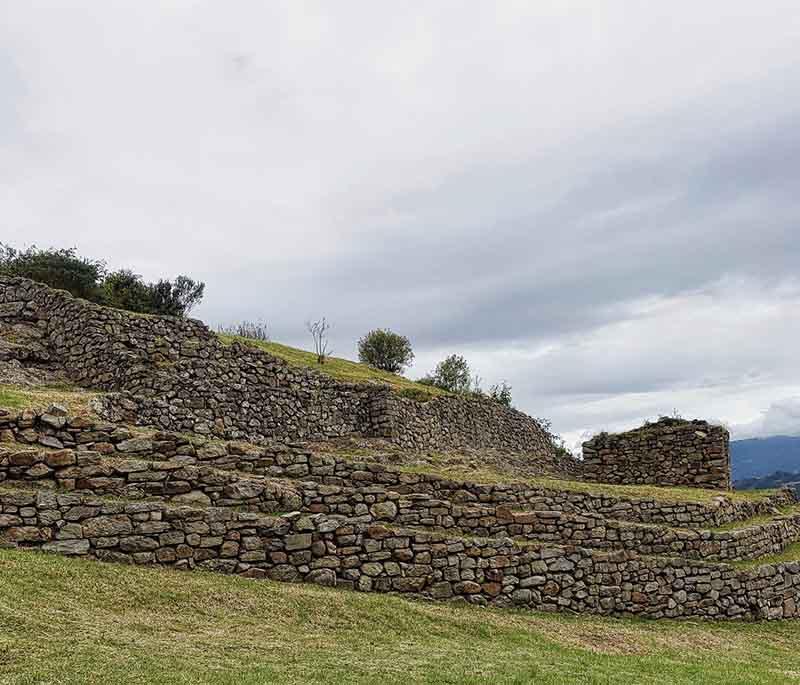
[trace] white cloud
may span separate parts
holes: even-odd
[[[764,408],[800,393],[800,370],[793,352],[797,338],[800,189],[798,185],[800,89],[800,16],[793,1],[641,4],[620,1],[465,4],[452,2],[392,8],[377,3],[49,2],[33,1],[0,6],[0,194],[4,223],[0,241],[71,246],[152,277],[184,272],[207,281],[207,300],[197,314],[214,323],[266,317],[277,340],[304,344],[303,320],[325,314],[334,321],[334,349],[352,355],[356,338],[371,326],[394,326],[416,341],[418,374],[452,351],[465,354],[488,383],[507,378],[521,409],[548,417],[573,442],[586,431],[621,428],[674,409],[739,425],[754,421]]]

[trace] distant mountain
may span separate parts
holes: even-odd
[[[750,479],[759,478],[780,472],[791,474],[800,473],[800,437],[775,436],[771,437],[732,441],[730,445],[732,465],[732,477],[734,481],[744,481]]]
[[[768,489],[788,486],[794,489],[800,497],[800,472],[789,473],[787,472],[779,471],[762,477],[746,479],[734,481],[734,488],[738,490],[763,489]]]

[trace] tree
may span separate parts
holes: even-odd
[[[96,302],[101,298],[101,282],[105,274],[105,262],[85,258],[78,255],[75,248],[65,249],[42,249],[32,246],[22,252],[6,245],[0,244],[0,273],[5,275],[23,277],[69,292],[74,296]]]
[[[180,275],[173,281],[162,279],[155,284],[143,282],[141,276],[129,270],[119,270],[108,275],[103,284],[104,303],[110,306],[135,312],[182,317],[203,298],[205,284]]]
[[[150,284],[152,313],[182,317],[201,301],[204,295],[205,284],[179,274],[173,282],[162,278],[155,284]]]
[[[433,375],[421,380],[424,383],[429,384],[451,392],[462,394],[469,392],[472,384],[471,379],[471,372],[468,363],[462,356],[453,354],[449,356],[437,365]]]
[[[316,355],[319,364],[324,364],[326,359],[330,354],[328,339],[328,332],[331,326],[324,316],[322,319],[314,322],[306,322],[307,329],[312,336]]]
[[[511,407],[512,396],[511,393],[512,387],[505,381],[501,381],[501,383],[492,385],[489,394],[490,398],[508,407]]]
[[[130,270],[124,269],[107,274],[105,262],[79,256],[75,249],[39,249],[35,245],[22,252],[0,243],[0,274],[27,278],[60,289],[66,290],[73,295],[93,302],[140,313],[165,314],[182,317],[203,299],[205,284],[184,276],[179,276],[172,281],[163,279],[154,284],[144,282],[139,275]]]
[[[396,374],[401,372],[414,360],[414,354],[408,338],[386,329],[375,329],[363,336],[358,342],[358,348],[359,360],[381,370]]]
[[[103,285],[104,304],[113,307],[130,311],[146,313],[152,313],[152,293],[150,287],[142,281],[141,276],[129,270],[122,269],[109,274],[105,279]]]

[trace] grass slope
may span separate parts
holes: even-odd
[[[775,494],[777,490],[764,490],[732,491],[672,486],[642,485],[622,485],[558,479],[546,477],[516,477],[506,472],[499,472],[484,468],[472,469],[460,467],[452,468],[437,468],[435,462],[429,465],[395,466],[400,470],[411,473],[431,473],[447,478],[488,484],[495,483],[511,483],[518,482],[554,490],[581,493],[603,497],[612,497],[628,499],[650,499],[674,503],[687,502],[710,504],[717,497],[724,496],[736,502],[757,501]]]
[[[310,368],[342,381],[357,383],[378,382],[387,384],[402,394],[421,399],[449,394],[443,390],[415,382],[402,376],[378,370],[368,365],[337,357],[328,357],[324,364],[319,364],[314,353],[272,342],[258,341],[237,336],[221,334],[220,339],[227,344],[238,342],[256,347],[284,360],[293,366]]]
[[[354,683],[503,684],[672,684],[739,685],[800,683],[797,649],[800,639],[800,622],[749,624],[621,620],[504,611],[409,601],[400,598],[242,579],[213,574],[121,566],[13,550],[0,550],[0,683],[150,683],[173,684]]]
[[[98,393],[64,385],[35,387],[36,388],[0,384],[0,407],[10,409],[42,409],[53,403],[64,405],[74,415],[90,413],[89,401],[98,396]]]

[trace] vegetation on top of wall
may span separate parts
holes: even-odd
[[[378,369],[392,373],[399,374],[413,362],[414,354],[409,339],[388,329],[375,329],[364,335],[358,342],[359,360]]]
[[[320,364],[316,353],[299,349],[273,342],[253,339],[222,333],[218,335],[225,344],[238,342],[256,347],[284,360],[294,366],[308,368],[345,382],[358,383],[375,382],[389,385],[402,396],[424,402],[435,397],[450,394],[438,388],[423,385],[399,375],[380,370],[366,364],[335,357],[326,357],[324,364]]]
[[[75,296],[95,303],[138,313],[176,316],[183,317],[203,299],[205,284],[181,275],[172,280],[162,279],[154,283],[146,283],[140,275],[126,269],[109,272],[104,261],[92,259],[79,255],[75,248],[65,249],[30,247],[22,251],[0,243],[0,275],[23,277],[69,292]]]

